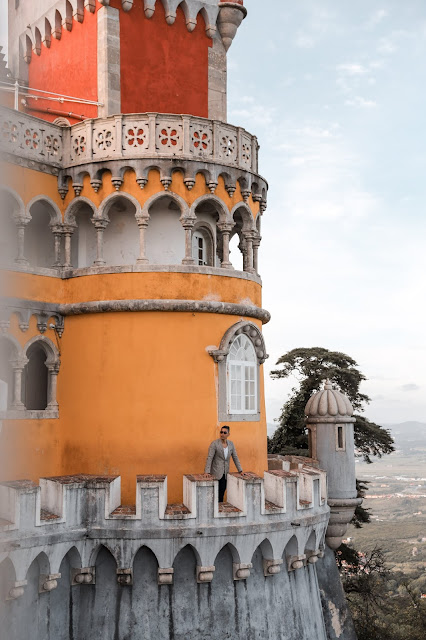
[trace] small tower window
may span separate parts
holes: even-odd
[[[336,425],[336,450],[344,451],[345,449],[345,440],[344,427],[340,425]]]

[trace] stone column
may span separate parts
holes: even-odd
[[[68,224],[63,224],[63,233],[65,237],[65,251],[64,262],[63,267],[72,267],[71,260],[71,237],[74,232],[76,225]]]
[[[29,263],[24,254],[25,242],[25,229],[26,225],[30,222],[31,218],[23,215],[12,216],[17,227],[17,244],[18,254],[14,261],[17,264],[28,267]]]
[[[180,221],[185,231],[185,256],[183,260],[182,259],[182,264],[187,265],[194,265],[195,263],[194,259],[192,255],[192,230],[196,221],[196,217],[181,217]]]
[[[235,223],[222,222],[217,225],[221,233],[223,246],[222,255],[223,261],[222,259],[221,266],[223,268],[232,269],[233,266],[229,259],[229,245],[230,233]]]
[[[51,226],[51,229],[54,236],[54,244],[55,258],[54,267],[61,267],[61,239],[63,231],[62,225],[56,224]]]
[[[259,273],[258,268],[258,250],[260,245],[261,239],[260,235],[256,235],[256,236],[253,240],[253,265],[254,273],[258,274]]]
[[[100,219],[92,218],[91,220],[95,227],[97,236],[97,256],[95,262],[94,260],[94,265],[98,266],[102,266],[106,264],[103,255],[103,237],[104,231],[108,224],[108,220],[104,219]]]
[[[46,365],[49,373],[49,377],[48,398],[47,410],[57,410],[59,405],[56,398],[57,392],[57,378],[59,371],[60,366],[60,362],[54,362]]]
[[[25,410],[25,406],[22,400],[22,377],[23,371],[28,361],[28,359],[24,357],[15,360],[11,362],[14,374],[14,383],[13,396],[12,409],[17,410]]]
[[[149,261],[145,254],[146,249],[145,238],[145,232],[148,226],[149,220],[150,218],[149,213],[145,215],[137,215],[136,220],[139,228],[140,238],[140,251],[139,256],[137,260],[137,264],[148,264]]]
[[[253,266],[253,246],[254,232],[248,232],[245,234],[246,248],[246,265],[244,270],[250,273],[255,273]]]

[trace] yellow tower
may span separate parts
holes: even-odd
[[[137,474],[168,474],[169,501],[182,501],[182,475],[203,471],[207,449],[222,424],[229,424],[244,469],[261,474],[267,467],[263,369],[266,352],[261,330],[269,315],[262,307],[257,255],[260,242],[260,219],[266,207],[267,184],[258,174],[258,140],[243,129],[226,123],[226,52],[246,12],[242,2],[126,0],[53,2],[18,4],[10,34],[11,89],[15,92],[15,108],[2,109],[2,228],[3,294],[0,379],[2,479],[77,474],[120,474],[124,503],[133,501]]]

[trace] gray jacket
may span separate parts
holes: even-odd
[[[241,472],[242,468],[234,445],[232,441],[228,440],[228,456],[225,461],[224,448],[221,439],[217,439],[210,444],[204,472],[213,475],[216,479],[220,479],[224,475],[229,474],[229,470],[231,455],[233,459],[238,471]]]

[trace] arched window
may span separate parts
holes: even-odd
[[[209,353],[218,365],[218,420],[225,421],[256,422],[260,420],[260,391],[259,387],[260,367],[268,356],[265,350],[265,345],[262,334],[258,327],[252,322],[243,320],[230,327],[223,336],[218,349],[209,349]]]
[[[192,233],[192,256],[196,266],[214,266],[214,244],[212,232],[208,227],[203,224],[197,224]]]
[[[257,413],[257,388],[258,384],[257,377],[257,358],[255,350],[251,341],[245,334],[240,334],[232,342],[227,360],[227,369],[228,391],[227,397],[228,411],[231,414],[252,414]]]
[[[28,362],[24,371],[24,402],[26,410],[46,410],[48,403],[48,370],[46,364],[47,354],[40,342],[35,342],[28,348],[27,353]]]
[[[196,266],[203,266],[207,264],[207,259],[206,244],[204,236],[201,231],[195,231],[192,236],[192,257],[194,258]]]

